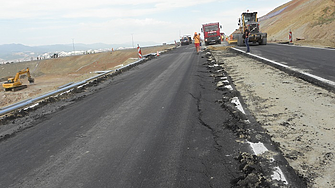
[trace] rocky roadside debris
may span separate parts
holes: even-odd
[[[231,78],[222,65],[224,64],[217,61],[211,52],[207,51],[206,55],[207,61],[204,65],[208,69],[210,74],[217,89],[222,92],[222,98],[216,101],[221,104],[221,107],[229,111],[233,114],[232,118],[222,124],[224,128],[232,130],[237,136],[237,141],[246,144],[250,146],[250,152],[242,152],[234,158],[240,162],[240,169],[243,175],[233,180],[232,183],[233,187],[293,187],[306,187],[305,183],[300,179],[292,168],[288,165],[287,161],[283,158],[277,145],[272,140],[263,127],[259,125],[248,111],[244,107],[242,98],[240,94],[236,89]],[[232,57],[237,55],[232,54]]]
[[[223,95],[222,103],[225,108],[232,109],[234,113],[239,117],[246,117],[243,121],[250,121],[249,125],[237,124],[231,125],[232,130],[237,133],[240,137],[255,143],[259,141],[270,144],[274,149],[261,155],[254,156],[249,154],[242,154],[237,157],[243,165],[247,160],[251,164],[253,170],[260,173],[245,173],[245,177],[238,180],[237,185],[242,186],[262,187],[267,186],[271,178],[266,177],[266,173],[258,169],[255,165],[265,165],[264,161],[271,161],[272,158],[280,162],[272,152],[279,152],[298,175],[307,187],[335,187],[335,179],[332,177],[335,172],[335,129],[334,125],[335,119],[335,94],[297,78],[291,76],[272,67],[234,52],[228,48],[212,48],[210,52],[213,57],[209,58],[208,65],[215,72],[213,76],[218,88],[231,95]],[[241,98],[242,104],[232,103],[234,96]],[[247,107],[244,112],[240,110],[233,110],[245,104]],[[281,187],[289,185],[282,185],[277,182],[273,183],[273,176],[271,185],[276,185]],[[250,167],[247,168],[244,172],[250,172]],[[234,84],[227,84],[230,82]],[[245,165],[242,170],[246,168]]]

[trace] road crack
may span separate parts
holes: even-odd
[[[219,136],[217,135],[217,131],[211,125],[206,123],[203,119],[203,112],[201,108],[201,104],[202,96],[200,92],[199,97],[194,96],[192,93],[189,93],[192,97],[193,98],[196,100],[196,104],[198,113],[198,119],[200,124],[208,129],[211,133],[213,137],[213,141],[215,142],[214,148],[218,150],[219,150],[223,147],[222,146],[218,141]]]

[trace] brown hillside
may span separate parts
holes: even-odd
[[[293,36],[293,42],[318,46],[326,46],[335,47],[335,0],[293,0],[275,9],[266,15],[261,18],[260,17],[260,21],[262,32],[268,32],[268,40],[273,41],[288,41],[288,34],[291,29]],[[305,40],[297,41],[297,38]]]
[[[113,53],[109,52],[63,57],[38,61],[25,62],[1,65],[0,66],[0,78],[2,82],[8,77],[13,77],[19,71],[28,67],[30,69],[32,76],[35,80],[35,84],[29,85],[27,78],[22,78],[21,81],[28,86],[28,88],[14,92],[4,92],[1,85],[0,98],[0,108],[20,101],[46,93],[56,89],[61,86],[71,82],[76,82],[95,76],[94,71],[102,71],[115,69],[116,66],[128,64],[137,60],[138,57],[136,48],[127,50],[114,51]],[[158,51],[162,51],[166,49],[174,47],[174,45],[165,45],[161,46],[142,48],[142,54],[156,53]]]

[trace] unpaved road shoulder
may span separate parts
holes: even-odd
[[[335,129],[334,125],[335,119],[335,94],[297,78],[291,76],[279,70],[255,60],[246,57],[227,50],[214,50],[212,52],[218,62],[223,63],[223,67],[232,79],[237,89],[241,94],[248,109],[260,124],[264,127],[275,142],[279,143],[281,151],[289,163],[307,183],[308,187],[335,187],[335,181],[333,177],[335,173]]]

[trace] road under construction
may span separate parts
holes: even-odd
[[[146,187],[168,186],[173,187],[212,187],[253,185],[307,187],[314,184],[322,186],[331,186],[335,183],[325,174],[331,174],[331,168],[308,159],[322,158],[330,166],[335,165],[331,154],[335,149],[328,135],[334,134],[334,129],[330,127],[333,117],[334,94],[331,86],[314,86],[313,80],[305,83],[292,79],[300,76],[290,73],[284,75],[278,67],[265,69],[264,61],[243,53],[245,47],[236,47],[235,51],[225,42],[220,45],[213,45],[197,56],[192,45],[180,47],[145,62],[127,68],[109,76],[102,76],[83,85],[45,98],[28,107],[23,107],[3,116],[0,127],[1,135],[0,149],[5,152],[0,155],[3,166],[0,178],[1,186],[8,187],[71,187],[80,185],[82,187],[100,187],[106,185],[117,187],[132,187],[140,185]],[[318,49],[269,44],[265,46],[251,46],[251,54],[301,70],[332,82],[334,78],[329,70],[333,53],[330,49]],[[322,58],[324,63],[318,66],[311,57],[305,56],[310,64],[302,64],[300,53],[313,55],[312,50]],[[290,98],[294,101],[303,98],[302,94],[308,95],[309,102],[297,104],[283,100]],[[313,108],[318,105],[317,111],[321,119],[317,127],[314,123],[319,120],[314,114],[303,110]],[[306,171],[300,161],[309,162],[310,168]],[[315,144],[310,144],[307,135],[316,140]],[[292,90],[283,88],[291,85],[295,85]],[[288,55],[283,56],[280,52],[286,50]],[[244,169],[255,169],[250,171],[238,168],[243,164]],[[254,73],[247,78],[248,74],[244,70]],[[262,96],[269,91],[271,96]],[[277,75],[280,79],[270,80]],[[308,133],[298,134],[307,129]],[[261,81],[252,80],[262,77]],[[328,139],[321,139],[323,134]],[[264,80],[266,74],[271,76]],[[284,134],[277,132],[280,128]],[[26,163],[28,159],[35,162]],[[300,147],[303,143],[306,147]]]

